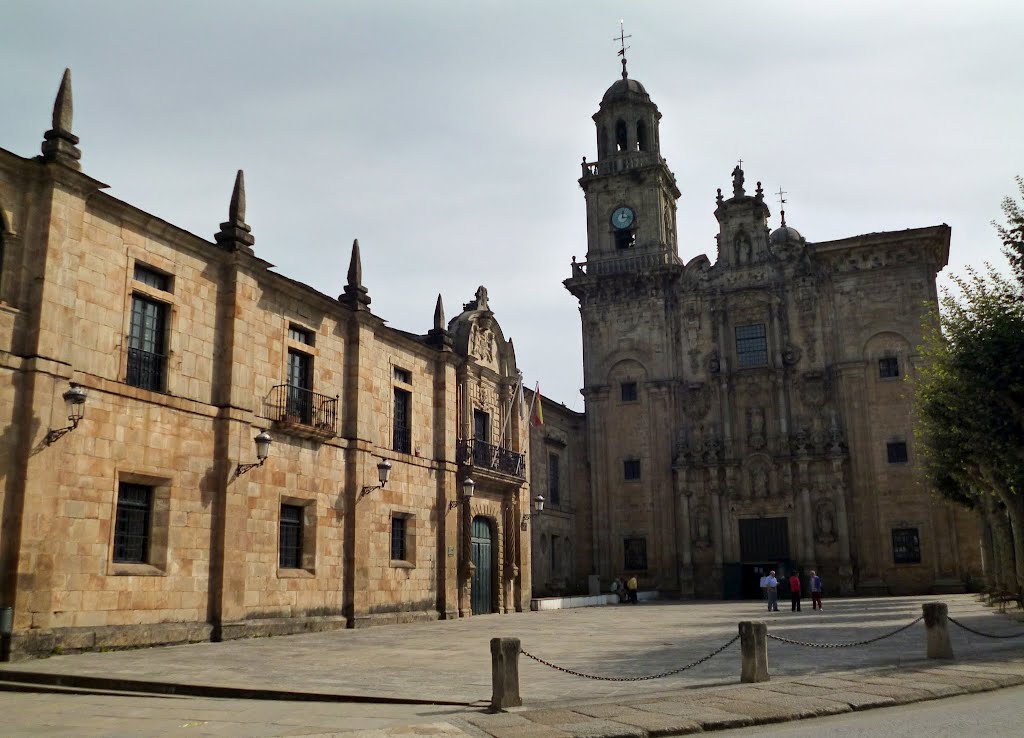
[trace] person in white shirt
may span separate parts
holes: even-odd
[[[777,596],[777,591],[778,581],[775,576],[775,571],[771,571],[765,579],[765,583],[767,587],[767,599],[768,611],[778,611]]]

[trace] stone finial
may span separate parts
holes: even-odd
[[[717,189],[716,204],[721,205],[724,200],[724,196],[723,198],[721,187]]]
[[[238,170],[229,205],[229,211],[228,220],[220,224],[220,231],[215,235],[215,239],[219,246],[229,251],[245,251],[251,254],[253,253],[252,247],[255,241],[251,233],[251,229],[245,222],[245,199],[244,176],[243,170]]]
[[[761,181],[757,181],[756,185],[756,189],[755,196],[757,200],[763,202],[764,194]]]
[[[43,160],[59,163],[77,170],[81,169],[79,161],[81,153],[77,146],[80,139],[71,132],[73,113],[73,106],[70,69],[65,69],[61,83],[54,104],[52,119],[52,128],[45,133],[41,148]]]
[[[444,322],[444,312],[442,298],[441,294],[439,293],[436,303],[434,315],[434,323],[433,325],[434,329],[442,329],[445,327]]]
[[[343,294],[339,296],[338,300],[355,310],[367,310],[371,302],[367,288],[362,285],[362,272],[360,252],[358,239],[354,239],[351,254],[349,267],[347,275],[347,283],[344,288]]]
[[[439,294],[436,302],[434,314],[433,328],[427,333],[427,343],[436,348],[443,351],[452,351],[453,340],[445,325],[443,304],[441,295]]]

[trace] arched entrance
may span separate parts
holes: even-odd
[[[495,555],[495,540],[494,527],[489,519],[477,516],[472,522],[471,557],[474,567],[471,583],[471,610],[473,615],[494,613],[495,588],[494,583],[496,578]]]

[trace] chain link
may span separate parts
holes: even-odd
[[[909,628],[923,620],[923,614],[913,621],[891,632],[872,638],[860,641],[840,643],[818,643],[789,639],[769,633],[767,633],[767,637],[774,640],[795,645],[818,648],[842,648],[866,645],[891,637]]]
[[[521,649],[523,655],[539,663],[559,671],[576,676],[594,680],[617,682],[633,682],[657,679],[677,674],[701,664],[721,653],[741,638],[738,634],[722,646],[709,654],[691,663],[676,669],[652,675],[632,677],[613,677],[588,674],[556,665],[534,655],[525,650]]]
[[[947,616],[948,620],[963,629],[976,635],[988,638],[997,639],[1001,639],[1014,638],[1024,636],[1024,632],[1012,634],[991,634],[982,632],[974,629],[960,622],[951,616]]]

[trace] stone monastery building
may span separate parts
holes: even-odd
[[[660,113],[641,83],[628,77],[624,59],[622,77],[608,88],[595,115],[597,159],[583,162],[579,183],[586,197],[588,250],[585,263],[574,260],[565,286],[579,301],[583,334],[585,414],[544,402],[545,425],[533,432],[532,483],[547,499],[545,512],[533,529],[535,594],[605,588],[613,577],[636,575],[642,588],[687,597],[759,596],[758,581],[765,571],[818,570],[828,593],[891,594],[962,591],[981,573],[977,522],[970,513],[932,497],[915,455],[911,393],[927,305],[937,305],[936,275],[947,263],[951,230],[946,224],[811,243],[785,221],[772,232],[761,182],[750,188],[740,167],[734,168],[730,193],[718,192],[713,213],[721,228],[714,262],[702,254],[684,262],[679,255],[675,203],[681,193],[660,150]]]
[[[245,222],[244,179],[239,171],[225,221],[210,239],[196,236],[107,194],[102,183],[82,172],[72,117],[70,75],[65,73],[40,155],[29,160],[0,148],[0,614],[13,613],[13,654],[202,640],[529,610],[531,595],[605,591],[614,576],[636,575],[642,588],[673,597],[755,597],[761,572],[818,569],[830,593],[859,594],[961,591],[981,575],[976,523],[970,515],[930,496],[913,448],[911,395],[926,303],[936,304],[935,274],[947,263],[951,229],[943,225],[811,243],[785,222],[772,232],[762,186],[750,189],[737,166],[728,196],[719,191],[714,212],[720,226],[717,255],[679,259],[675,177],[660,154],[659,111],[641,84],[623,75],[606,91],[596,115],[597,159],[583,162],[580,183],[586,197],[588,251],[563,284],[579,301],[583,329],[585,414],[540,398],[545,424],[531,429],[517,408],[521,374],[482,286],[448,323],[439,296],[431,329],[422,335],[390,328],[372,310],[355,242],[346,283],[336,299],[270,270]],[[530,508],[538,493],[547,498],[542,514]]]
[[[483,287],[447,325],[439,296],[432,328],[424,336],[390,328],[373,312],[354,243],[347,282],[337,300],[271,271],[254,250],[239,171],[226,220],[212,238],[201,238],[104,193],[105,185],[82,172],[72,122],[71,76],[65,73],[39,157],[27,160],[0,148],[0,511],[0,608],[13,608],[13,654],[199,640],[523,610],[530,606],[530,550],[520,522],[527,511],[526,423],[510,410],[519,376],[513,347],[492,313]]]

